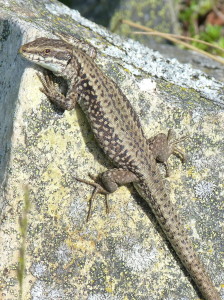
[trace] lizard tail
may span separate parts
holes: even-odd
[[[188,235],[186,230],[181,223],[179,216],[174,206],[171,202],[169,196],[165,192],[161,193],[155,197],[150,193],[151,188],[144,186],[139,188],[139,183],[134,185],[141,195],[144,189],[144,195],[142,195],[147,202],[151,208],[159,223],[164,232],[181,261],[185,267],[196,284],[199,290],[203,296],[205,300],[222,300],[211,280],[204,267],[203,263],[201,262],[194,249],[193,244]]]
[[[203,264],[200,260],[194,249],[193,244],[188,235],[185,229],[181,223],[178,215],[172,204],[169,199],[169,202],[164,212],[162,207],[157,207],[156,212],[156,216],[163,230],[177,254],[183,264],[189,273],[199,289],[201,293],[206,300],[221,300],[221,299],[209,276],[206,271]],[[169,215],[169,218],[166,216]]]

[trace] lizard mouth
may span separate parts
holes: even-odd
[[[37,55],[34,53],[28,52],[26,48],[26,45],[22,45],[24,46],[21,46],[19,50],[19,54],[23,55],[21,56],[30,61],[38,64],[41,63],[41,57]]]

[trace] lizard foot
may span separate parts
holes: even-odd
[[[43,75],[40,75],[38,72],[37,75],[43,86],[40,90],[43,93],[53,102],[56,100],[54,99],[63,98],[64,98],[64,95],[60,92],[53,79],[48,73],[44,73]]]
[[[100,184],[96,182],[96,177],[93,176],[89,174],[89,177],[95,181],[91,182],[93,181],[90,181],[76,177],[75,178],[76,180],[84,183],[95,187],[95,189],[94,189],[91,197],[89,201],[89,208],[86,220],[87,223],[89,221],[92,209],[92,205],[95,198],[95,197],[98,193],[106,195],[105,196],[105,201],[106,209],[106,213],[109,213],[108,196],[109,192],[104,189]]]
[[[176,145],[180,143],[190,137],[186,136],[182,136],[181,138],[177,139],[176,136],[175,131],[171,129],[169,129],[167,138],[169,149],[170,147],[170,154],[173,154],[179,157],[180,158],[182,163],[186,162],[186,154],[180,149],[176,146]]]
[[[70,110],[74,108],[76,103],[76,100],[78,96],[78,93],[74,94],[75,93],[72,93],[72,97],[67,93],[66,97],[63,90],[62,93],[58,85],[58,81],[56,81],[54,77],[47,72],[46,71],[43,75],[37,74],[37,75],[43,86],[40,90],[43,93],[47,96],[50,101],[60,108],[64,110]],[[77,85],[77,81],[73,84]],[[63,84],[61,88],[64,88]]]
[[[176,137],[175,131],[171,129],[170,128],[167,135],[161,133],[149,139],[148,140],[149,148],[152,152],[157,162],[162,163],[165,167],[166,173],[166,177],[170,177],[170,170],[168,162],[168,160],[171,154],[172,154],[180,158],[180,159],[183,164],[186,160],[186,155],[181,149],[177,147],[177,143],[178,144],[188,138],[187,136],[184,136],[178,139]]]

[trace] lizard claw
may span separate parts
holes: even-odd
[[[166,173],[166,177],[170,177],[170,172],[168,160],[171,154],[175,155],[176,156],[180,159],[182,163],[186,162],[186,155],[177,145],[181,142],[190,137],[184,136],[178,139],[176,137],[175,131],[172,129],[170,129],[167,135],[162,133],[156,134],[158,135],[151,137],[153,138],[148,139],[149,147],[150,151],[151,150],[156,161],[163,164],[165,167]]]
[[[95,187],[95,189],[94,189],[91,197],[89,201],[89,208],[86,220],[87,223],[89,221],[92,209],[92,204],[95,198],[95,197],[98,193],[106,195],[105,196],[105,201],[106,209],[106,213],[109,213],[108,196],[109,192],[104,189],[99,183],[95,182],[96,181],[96,177],[92,175],[89,175],[92,180],[93,178],[94,182],[83,179],[76,177],[75,178],[76,180],[84,183]]]
[[[37,75],[43,86],[44,87],[40,88],[40,91],[46,95],[50,100],[54,99],[60,95],[61,97],[61,94],[58,89],[55,85],[52,77],[47,73],[43,75],[41,75],[37,73]]]

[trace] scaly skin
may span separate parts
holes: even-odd
[[[102,175],[103,188],[94,183],[97,192],[108,194],[113,192],[122,184],[132,182],[139,193],[148,203],[172,246],[198,287],[205,300],[221,300],[219,295],[194,250],[193,245],[181,223],[176,209],[170,201],[170,197],[165,189],[164,183],[157,166],[157,160],[167,165],[167,160],[171,153],[183,156],[180,150],[175,146],[177,142],[161,133],[148,141],[145,137],[139,119],[128,100],[116,84],[105,75],[92,60],[96,53],[90,48],[76,42],[72,45],[62,40],[39,38],[32,42],[24,45],[20,48],[20,52],[25,58],[50,70],[57,76],[63,76],[68,82],[67,96],[62,95],[49,76],[40,77],[43,84],[42,92],[53,102],[64,109],[70,110],[74,108],[77,101],[84,111],[89,121],[95,137],[100,146],[117,168],[109,170]]]

